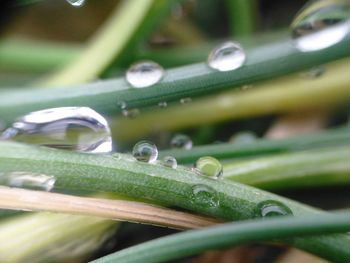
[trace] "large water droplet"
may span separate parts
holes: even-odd
[[[176,148],[189,150],[192,148],[193,144],[191,139],[189,136],[182,134],[177,134],[172,138],[170,143],[172,148]]]
[[[217,194],[215,190],[212,188],[206,185],[202,184],[197,184],[192,187],[192,193],[190,197],[191,202],[205,207],[212,208],[217,207],[219,204],[219,199]]]
[[[254,213],[255,213],[255,217],[265,217],[282,216],[293,215],[293,214],[290,208],[281,202],[274,200],[266,200],[257,204],[257,206]]]
[[[135,144],[135,145],[133,148],[132,155],[139,161],[151,163],[153,163],[157,160],[158,154],[158,150],[155,144],[151,143],[153,142],[143,140]]]
[[[55,177],[42,174],[29,172],[17,171],[18,172],[14,172],[0,173],[0,184],[12,187],[23,188],[25,188],[37,190],[50,191],[54,186],[56,180]]]
[[[162,67],[158,64],[152,61],[144,61],[131,65],[131,67],[127,70],[126,75],[126,79],[127,81],[132,87],[137,88],[142,88],[150,86],[155,84],[160,81],[164,74],[164,71]]]
[[[164,166],[165,166],[175,169],[177,168],[177,162],[176,158],[175,158],[171,156],[166,156],[163,158],[163,162],[162,162]]]
[[[223,173],[223,167],[222,165],[217,159],[210,156],[205,156],[198,159],[195,164],[195,169],[199,171],[202,174],[206,176],[218,178],[222,177]]]
[[[242,47],[236,42],[228,41],[214,48],[209,55],[208,59],[208,63],[209,67],[219,71],[229,71],[234,70],[242,66],[246,60],[246,56],[244,51]]]
[[[350,2],[347,0],[334,0],[330,5],[330,1],[326,0],[322,0],[318,1],[312,1],[303,7],[291,24],[292,35],[295,40],[295,46],[301,51],[306,52],[320,50],[331,46],[341,41],[344,37],[350,33]]]
[[[68,149],[76,151],[94,153],[104,153],[112,151],[112,140],[109,126],[105,118],[90,108],[84,107],[62,107],[60,108],[54,108],[30,113],[20,118],[9,128],[3,132],[1,139],[5,139],[57,148]]]
[[[66,0],[68,3],[75,7],[80,7],[84,5],[85,1],[86,0]]]

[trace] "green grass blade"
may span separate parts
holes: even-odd
[[[93,261],[95,263],[100,263],[119,262],[117,263],[165,262],[183,257],[195,255],[209,250],[227,248],[233,246],[259,241],[263,241],[308,235],[327,234],[345,232],[350,230],[350,212],[339,212],[329,215],[321,217],[317,216],[307,216],[298,218],[288,217],[281,218],[230,223],[222,225],[194,231],[189,231],[154,240],[122,250],[115,253]],[[340,257],[333,262],[345,262]]]
[[[174,149],[161,151],[160,154],[161,157],[168,156],[174,156],[179,163],[186,164],[194,163],[199,158],[206,155],[209,155],[219,159],[247,158],[263,156],[274,154],[298,151],[302,150],[320,148],[330,146],[335,146],[339,145],[350,144],[350,134],[348,129],[336,129],[325,132],[320,132],[319,134],[307,135],[280,140],[258,139],[252,143],[246,144],[240,144],[228,143],[199,146],[194,147],[190,150],[187,151]]]
[[[310,215],[326,215],[320,211],[285,198],[254,188],[225,180],[215,180],[181,168],[173,169],[163,166],[133,161],[126,157],[120,156],[84,154],[41,147],[36,147],[10,142],[0,142],[0,170],[5,173],[9,171],[23,171],[47,174],[56,178],[56,188],[70,190],[83,190],[111,192],[136,198],[144,198],[145,200],[156,201],[165,205],[179,207],[200,213],[228,220],[239,220],[248,219],[256,216],[256,210],[259,203],[266,200],[275,200],[283,203],[290,208],[295,216]],[[298,241],[298,247],[310,252],[323,256],[331,260],[350,261],[350,237],[343,235],[334,235],[314,238],[305,238]],[[198,195],[196,189],[204,187],[205,191]]]
[[[294,47],[291,38],[286,38],[247,50],[247,62],[244,66],[232,72],[219,72],[212,70],[204,63],[190,65],[167,70],[162,81],[150,87],[143,89],[131,89],[123,78],[95,83],[76,87],[72,86],[56,90],[36,89],[28,89],[24,91],[2,92],[0,96],[0,115],[6,121],[10,121],[19,116],[35,110],[53,107],[66,106],[88,106],[102,113],[114,113],[122,111],[116,102],[124,101],[129,108],[134,108],[153,105],[163,101],[173,101],[185,97],[191,97],[211,93],[260,80],[270,78],[297,71],[344,57],[350,56],[350,33],[343,41],[329,48],[313,52],[300,52]]]

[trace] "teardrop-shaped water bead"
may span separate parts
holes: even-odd
[[[84,107],[62,107],[60,108],[54,108],[33,112],[20,118],[9,128],[3,132],[1,139],[12,140],[33,144],[43,145],[49,147],[67,149],[81,152],[98,153],[104,153],[112,151],[112,141],[110,129],[105,118],[90,108]]]
[[[126,79],[129,84],[134,88],[143,88],[151,86],[159,82],[163,76],[164,74],[164,69],[158,64],[152,61],[142,61],[132,65],[131,66],[127,71],[126,74]]]
[[[158,154],[158,150],[156,146],[156,145],[149,141],[144,140],[135,144],[135,145],[133,148],[132,154],[134,158],[135,158],[139,161],[151,163],[153,163],[157,160]]]
[[[66,0],[69,4],[75,7],[80,7],[84,5],[85,1],[86,0]]]
[[[241,67],[244,63],[246,59],[246,55],[242,47],[236,42],[228,41],[214,48],[211,52],[208,57],[208,63],[209,67],[219,71],[229,71],[234,70]]]
[[[350,33],[350,1],[346,0],[335,0],[331,1],[327,0],[320,0],[318,1],[313,1],[304,6],[294,19],[291,25],[292,35],[295,41],[294,42],[295,46],[300,50],[304,52],[317,51],[334,45],[341,41],[344,37]]]

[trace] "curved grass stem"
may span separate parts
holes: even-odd
[[[225,180],[217,180],[203,176],[183,168],[174,169],[156,164],[150,164],[131,160],[129,157],[119,156],[84,154],[40,147],[36,147],[9,142],[0,142],[0,170],[4,172],[18,171],[35,172],[56,177],[55,187],[68,190],[84,190],[109,192],[152,201],[157,201],[167,206],[175,206],[226,220],[239,220],[248,219],[256,216],[256,210],[259,203],[268,200],[273,200],[281,202],[288,206],[296,217],[304,215],[322,215],[327,214],[320,211],[285,198],[247,186]],[[334,261],[350,261],[350,238],[345,235],[334,235],[310,238],[305,238],[298,240],[298,247]],[[318,248],[322,246],[322,251]]]

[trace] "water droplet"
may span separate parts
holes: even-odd
[[[66,0],[68,3],[75,7],[80,7],[84,5],[85,1],[86,0]]]
[[[309,70],[306,72],[302,73],[302,77],[310,79],[314,79],[319,77],[323,75],[325,73],[326,69],[324,67],[318,66],[319,67],[314,67]]]
[[[242,131],[244,132],[239,132],[232,136],[229,140],[230,143],[241,144],[247,144],[254,143],[257,139],[257,138],[256,134],[250,131]]]
[[[293,21],[291,25],[292,35],[295,40],[295,46],[301,51],[306,52],[320,50],[331,46],[341,41],[350,31],[350,2],[346,0],[335,0],[330,5],[328,0],[321,0],[319,1],[312,1],[302,8]]]
[[[135,118],[140,115],[140,110],[137,108],[134,108],[130,109],[126,109],[122,110],[122,114],[124,117],[131,118]]]
[[[165,102],[160,102],[158,103],[158,107],[162,108],[166,108],[167,106],[167,102],[163,101]]]
[[[163,162],[162,162],[164,166],[165,166],[175,169],[177,168],[177,162],[176,158],[175,158],[171,156],[166,156],[163,158]]]
[[[212,188],[206,185],[202,184],[197,184],[192,187],[192,193],[190,197],[191,202],[205,207],[212,208],[217,207],[219,204],[219,199],[217,194],[215,190]]]
[[[234,70],[242,66],[246,60],[246,56],[244,51],[242,47],[236,42],[228,41],[214,48],[209,55],[208,60],[208,64],[210,68],[220,71],[229,71]]]
[[[255,210],[255,217],[265,217],[282,216],[293,215],[293,214],[290,208],[281,202],[273,200],[266,200],[257,204],[257,206]]]
[[[156,63],[152,61],[141,61],[141,62],[131,65],[131,66],[126,73],[126,79],[127,81],[132,87],[137,88],[142,88],[151,86],[155,84],[160,81],[164,74],[164,71],[162,67]]]
[[[192,100],[190,97],[184,97],[186,98],[181,98],[180,101],[181,104],[187,104],[193,101]]]
[[[210,156],[205,156],[198,159],[195,164],[195,169],[197,169],[201,174],[206,176],[218,178],[222,177],[223,173],[223,167],[222,165],[217,159]]]
[[[33,112],[20,118],[9,128],[3,132],[0,139],[5,139],[34,144],[42,145],[55,148],[67,149],[80,152],[99,153],[112,152],[112,141],[110,129],[105,118],[90,108],[84,107],[62,107],[60,108],[54,108]]]
[[[117,104],[120,109],[123,110],[127,109],[127,103],[124,101],[118,101]]]
[[[192,148],[193,144],[191,139],[189,136],[182,134],[176,134],[171,140],[170,144],[172,148],[176,148],[189,150]]]
[[[51,191],[53,188],[56,181],[55,177],[43,174],[28,172],[18,171],[16,172],[0,173],[0,184],[12,187],[23,188],[33,189],[36,190]]]
[[[158,155],[158,151],[156,145],[149,141],[147,141],[143,140],[135,144],[135,145],[133,148],[132,155],[139,161],[151,163],[154,163],[157,159]]]

